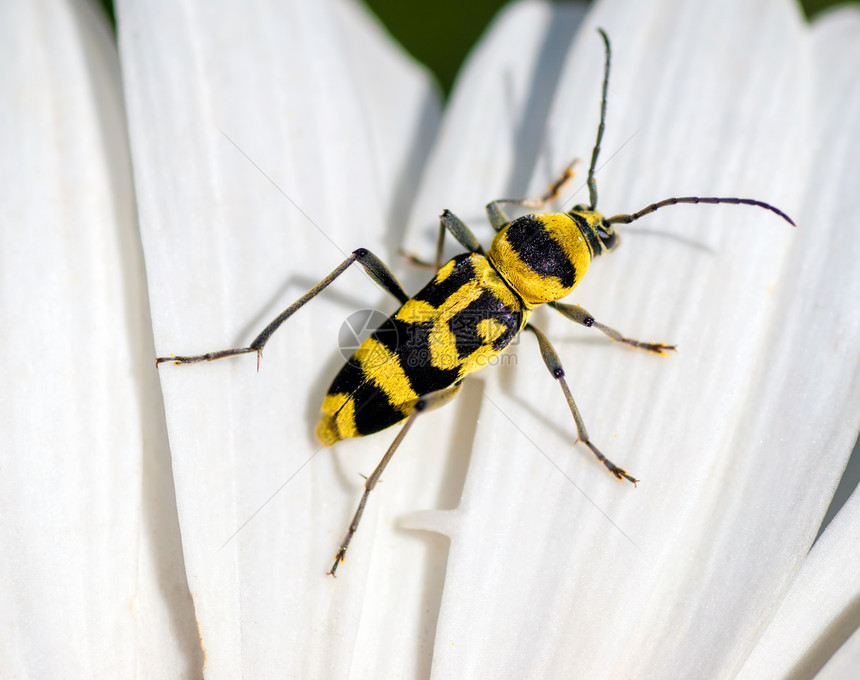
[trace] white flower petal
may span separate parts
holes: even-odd
[[[0,638],[3,677],[180,677],[187,671],[188,627],[193,631],[193,615],[187,599],[170,477],[163,474],[167,453],[157,387],[150,365],[152,346],[115,44],[103,17],[86,2],[5,2],[0,11],[0,82],[4,95],[0,115],[0,223],[0,267],[5,279],[0,294],[4,323],[0,374],[5,385],[0,416],[3,440],[0,468],[0,511],[4,557],[0,570],[0,605],[4,633]]]
[[[582,447],[571,448],[575,430],[557,385],[546,375],[532,337],[525,337],[515,371],[501,367],[470,381],[454,406],[419,419],[373,497],[338,582],[322,576],[361,490],[357,471],[370,472],[394,433],[347,442],[314,458],[316,406],[341,358],[331,349],[342,318],[363,305],[395,306],[352,270],[276,335],[257,376],[250,356],[207,366],[161,368],[187,565],[208,662],[207,677],[428,674],[440,677],[532,675],[601,677],[730,676],[738,671],[801,564],[855,435],[856,385],[843,383],[835,408],[828,400],[835,377],[852,370],[858,328],[834,320],[857,294],[850,264],[858,240],[843,224],[810,207],[823,188],[807,184],[817,102],[809,33],[793,4],[761,3],[600,3],[570,45],[583,11],[525,2],[501,17],[461,79],[412,213],[409,247],[430,254],[439,210],[450,207],[489,239],[480,208],[491,197],[539,193],[575,151],[588,158],[596,126],[603,52],[594,26],[606,27],[615,49],[603,162],[620,152],[598,176],[601,210],[632,211],[667,195],[745,195],[771,201],[799,219],[796,232],[766,211],[727,206],[672,208],[623,230],[624,245],[592,271],[574,297],[603,320],[634,336],[680,343],[679,355],[662,359],[618,348],[543,311],[533,319],[552,333],[595,442],[644,480],[638,491],[615,484]],[[192,353],[246,343],[261,326],[358,246],[369,247],[389,263],[436,118],[428,85],[377,43],[376,29],[350,4],[220,7],[126,2],[118,12],[158,352]],[[397,516],[423,507],[403,524],[444,532],[453,539],[449,556],[442,537],[393,530]],[[261,175],[260,169],[290,198],[287,202]]]
[[[809,430],[804,439],[813,439],[829,449],[844,448],[856,432],[860,382],[855,359],[859,319],[847,311],[860,296],[860,285],[855,266],[860,257],[860,244],[852,225],[860,208],[856,191],[860,178],[855,162],[860,153],[860,99],[853,84],[860,61],[860,13],[853,9],[831,14],[814,25],[813,43],[820,107],[818,113],[817,155],[811,175],[814,180],[807,198],[807,214],[821,244],[814,244],[797,268],[803,274],[797,285],[803,285],[809,270],[834,270],[845,274],[815,288],[811,307],[795,309],[796,327],[805,329],[807,356],[786,357],[806,369],[793,375],[794,385],[782,383],[782,392],[791,395],[809,390],[798,381],[814,382],[821,394],[805,413],[799,413],[797,427]],[[744,667],[743,678],[812,676],[855,629],[856,622],[849,612],[860,593],[860,571],[845,566],[855,564],[860,553],[860,495],[855,491],[804,561],[774,619]],[[809,512],[801,496],[792,509],[799,515]],[[842,421],[838,428],[822,426],[834,416]],[[785,438],[798,436],[786,428]],[[834,355],[841,355],[841,361],[833,361]],[[822,325],[829,332],[821,336]]]
[[[261,327],[361,245],[392,262],[403,200],[391,190],[392,177],[399,177],[398,191],[409,195],[437,117],[435,95],[424,76],[379,42],[374,25],[351,8],[320,3],[246,3],[230,7],[208,3],[126,2],[117,9],[144,241],[158,353],[192,353],[247,343]],[[258,375],[251,356],[202,366],[161,368],[188,575],[207,658],[207,677],[344,677],[352,666],[379,662],[378,639],[389,649],[378,670],[412,668],[416,658],[430,658],[423,601],[411,596],[425,581],[425,544],[395,530],[393,516],[415,496],[415,489],[386,473],[385,500],[373,499],[347,562],[336,581],[325,575],[360,494],[362,472],[369,473],[387,446],[386,437],[344,443],[334,452],[320,451],[311,428],[327,385],[342,358],[336,351],[337,329],[350,311],[379,305],[390,312],[396,307],[356,266],[292,320],[270,343]],[[432,503],[433,485],[428,485],[425,504]],[[416,472],[404,466],[400,480]]]
[[[539,154],[545,150],[542,141],[543,125],[559,86],[559,71],[585,12],[585,7],[577,4],[566,5],[541,2],[522,2],[511,6],[496,18],[459,75],[413,211],[407,245],[418,252],[433,253],[438,229],[437,216],[443,208],[449,209],[466,221],[485,243],[490,243],[492,233],[482,207],[493,197],[519,196],[525,191]],[[556,174],[572,159],[564,155],[553,168],[546,167],[548,182],[550,174]],[[449,252],[459,252],[460,245],[449,244]]]
[[[360,100],[361,114],[366,123],[365,130],[371,137],[372,163],[376,170],[376,190],[386,192],[382,197],[392,233],[392,241],[400,242],[399,230],[404,228],[403,214],[409,207],[428,152],[436,134],[440,116],[439,95],[424,76],[419,74],[402,49],[391,41],[375,18],[368,14],[367,9],[351,0],[337,0],[333,7],[340,22],[338,35],[346,53],[344,61],[355,84],[355,94]]]
[[[860,629],[856,629],[849,639],[845,642],[829,660],[819,673],[815,675],[816,680],[842,680],[853,677],[860,664]]]
[[[852,614],[853,604],[860,595],[860,574],[857,569],[845,567],[855,564],[860,550],[860,493],[856,492],[833,521],[813,548],[797,574],[781,606],[745,665],[739,678],[765,678],[813,677],[856,631],[856,622]],[[857,659],[856,653],[850,652],[851,657]]]
[[[712,677],[736,673],[807,551],[856,435],[856,384],[837,377],[856,369],[857,330],[835,320],[857,297],[851,264],[858,239],[839,218],[821,224],[821,211],[800,210],[807,178],[814,98],[808,32],[795,7],[787,3],[666,3],[650,5],[604,2],[595,7],[577,41],[545,131],[551,162],[541,163],[529,193],[538,194],[574,151],[589,154],[596,124],[603,53],[594,26],[606,27],[615,47],[603,161],[623,149],[598,176],[601,209],[628,212],[670,195],[739,195],[769,200],[800,219],[796,232],[767,211],[732,206],[670,208],[622,232],[624,245],[594,268],[572,299],[635,338],[679,342],[679,355],[662,359],[613,347],[549,314],[535,315],[536,323],[551,328],[593,439],[616,462],[627,465],[643,482],[636,491],[614,483],[581,446],[571,450],[574,428],[559,390],[547,376],[532,337],[523,339],[515,371],[498,370],[500,387],[487,387],[461,505],[439,528],[453,537],[433,668],[442,677],[482,672],[510,678],[540,672],[586,677]],[[495,111],[479,90],[455,94],[455,106]],[[496,82],[483,79],[484,90],[498,93],[508,80],[504,69]],[[500,40],[494,55],[481,58],[502,60],[511,40]],[[504,109],[516,121],[528,98]],[[460,154],[474,169],[491,159]],[[448,175],[427,178],[429,187],[450,183]],[[439,516],[412,521],[430,529]],[[472,134],[470,148],[483,149],[480,134]],[[442,129],[455,137],[454,123],[446,120]],[[820,290],[836,291],[822,301]]]

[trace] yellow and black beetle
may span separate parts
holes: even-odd
[[[155,363],[190,364],[254,352],[259,357],[272,334],[295,312],[322,291],[357,260],[371,277],[401,302],[401,307],[364,341],[334,379],[324,399],[316,432],[322,444],[331,445],[342,439],[374,433],[406,420],[375,470],[366,480],[365,490],[329,573],[334,575],[359,524],[368,496],[417,415],[452,400],[465,377],[492,362],[523,329],[535,334],[547,369],[560,385],[575,421],[578,437],[617,478],[638,481],[606,458],[592,443],[567,384],[561,361],[546,336],[528,320],[534,308],[546,303],[577,324],[598,329],[614,340],[661,355],[675,346],[634,340],[600,323],[582,307],[557,302],[573,290],[585,274],[593,258],[614,249],[619,243],[614,224],[628,224],[662,207],[682,203],[739,204],[766,208],[795,225],[785,213],[766,203],[754,199],[685,197],[665,199],[634,213],[605,217],[596,210],[597,193],[594,175],[604,129],[611,50],[605,31],[598,29],[606,47],[599,127],[588,173],[589,205],[578,205],[566,213],[532,213],[511,221],[503,209],[504,204],[537,210],[556,197],[573,174],[572,163],[541,198],[497,200],[485,206],[489,221],[497,233],[486,253],[464,222],[447,210],[441,215],[434,278],[413,297],[407,295],[385,264],[365,248],[359,248],[313,288],[274,319],[248,346],[199,355],[160,357]],[[440,260],[446,230],[468,251],[443,264]]]

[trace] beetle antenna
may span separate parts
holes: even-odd
[[[605,46],[605,56],[604,75],[602,87],[600,118],[595,145],[593,149],[590,165],[588,173],[587,183],[590,199],[590,210],[595,211],[597,203],[597,191],[595,177],[595,170],[597,161],[600,151],[602,139],[604,133],[607,101],[608,82],[609,76],[611,56],[611,49],[609,40],[607,35],[601,27],[597,29],[603,39]]]
[[[725,197],[721,198],[715,197],[673,197],[654,203],[631,215],[627,214],[620,214],[607,219],[606,224],[628,224],[661,208],[668,206],[680,204],[723,204],[746,205],[764,208],[778,215],[792,225],[796,226],[795,222],[786,214],[774,206],[765,202],[752,199]]]

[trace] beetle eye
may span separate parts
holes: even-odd
[[[597,227],[597,234],[604,248],[608,251],[613,250],[618,244],[618,238],[615,230],[611,228],[605,229],[601,227]]]

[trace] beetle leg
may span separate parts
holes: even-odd
[[[638,480],[633,477],[625,470],[612,463],[590,440],[584,423],[565,379],[565,373],[557,353],[546,336],[538,329],[529,323],[524,328],[535,334],[538,341],[542,357],[547,368],[551,374],[559,383],[564,394],[577,427],[578,437],[606,467],[619,480],[626,479],[635,485]]]
[[[590,313],[580,306],[554,302],[548,304],[567,318],[583,326],[596,328],[615,341],[661,355],[664,355],[666,351],[676,351],[676,346],[672,345],[639,341],[625,336],[616,330],[597,321]]]
[[[445,404],[454,398],[460,390],[462,383],[457,383],[450,387],[423,395],[417,399],[408,417],[392,443],[375,469],[366,479],[365,488],[356,511],[335,557],[334,562],[328,574],[335,576],[338,566],[343,562],[350,543],[357,529],[365,508],[366,503],[371,492],[375,487],[381,475],[417,417],[421,414]]]
[[[286,309],[271,322],[266,327],[247,347],[229,349],[197,355],[160,357],[156,359],[156,367],[162,363],[187,364],[211,361],[252,352],[257,354],[258,369],[263,348],[273,333],[294,313],[326,288],[352,264],[357,261],[361,264],[373,280],[402,303],[406,302],[409,298],[386,265],[370,251],[364,248],[358,248],[324,279]]]

